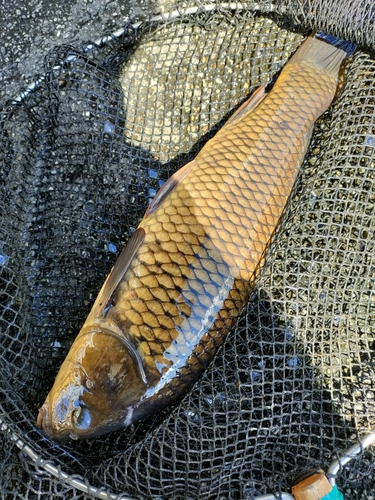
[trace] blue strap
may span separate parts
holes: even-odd
[[[343,494],[339,491],[336,485],[335,485],[331,491],[320,500],[344,500],[344,498]]]

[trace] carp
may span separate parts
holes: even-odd
[[[270,92],[261,87],[240,107],[213,138],[206,143],[195,159],[173,175],[160,189],[111,271],[100,292],[87,319],[73,344],[39,413],[37,423],[54,440],[89,438],[120,429],[176,401],[193,385],[212,359],[238,317],[249,296],[268,244],[278,224],[308,146],[315,121],[327,110],[335,95],[342,61],[353,51],[353,45],[328,36],[309,36],[284,67]]]

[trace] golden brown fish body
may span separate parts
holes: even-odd
[[[58,374],[54,385],[39,413],[38,422],[53,439],[96,436],[126,426],[172,402],[186,391],[212,359],[248,298],[251,286],[267,245],[279,221],[305,153],[315,120],[328,108],[335,94],[339,67],[346,54],[323,41],[309,38],[283,70],[270,93],[266,95],[263,88],[258,90],[205,146],[193,161],[178,172],[163,186],[113,268]]]

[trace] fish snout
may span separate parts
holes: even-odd
[[[77,439],[76,435],[72,431],[72,419],[67,416],[65,422],[61,423],[54,418],[53,410],[50,403],[49,398],[48,397],[43,406],[39,410],[37,418],[37,424],[49,438],[59,442],[64,441],[70,438]]]
[[[39,410],[37,418],[37,424],[46,434],[50,436],[51,434],[51,427],[50,422],[49,407],[48,400],[46,400],[46,401],[43,405]]]

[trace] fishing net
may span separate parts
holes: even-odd
[[[324,468],[375,426],[375,254],[375,111],[374,10],[371,2],[287,1],[238,4],[180,4],[178,9],[143,24],[131,25],[98,43],[78,47],[62,46],[47,55],[43,77],[17,101],[3,107],[0,134],[1,193],[0,252],[0,359],[0,479],[2,498],[32,499],[69,498],[162,498],[253,499],[260,494],[288,491],[297,473],[310,468]],[[92,440],[58,444],[45,437],[35,424],[37,413],[72,342],[89,311],[95,297],[123,245],[134,230],[156,190],[169,175],[192,159],[245,98],[260,84],[270,84],[311,27],[357,42],[360,47],[347,67],[340,95],[319,121],[308,152],[250,300],[222,349],[192,391],[176,406],[120,432]],[[338,473],[338,486],[351,500],[369,499],[375,490],[375,452],[371,447]]]

